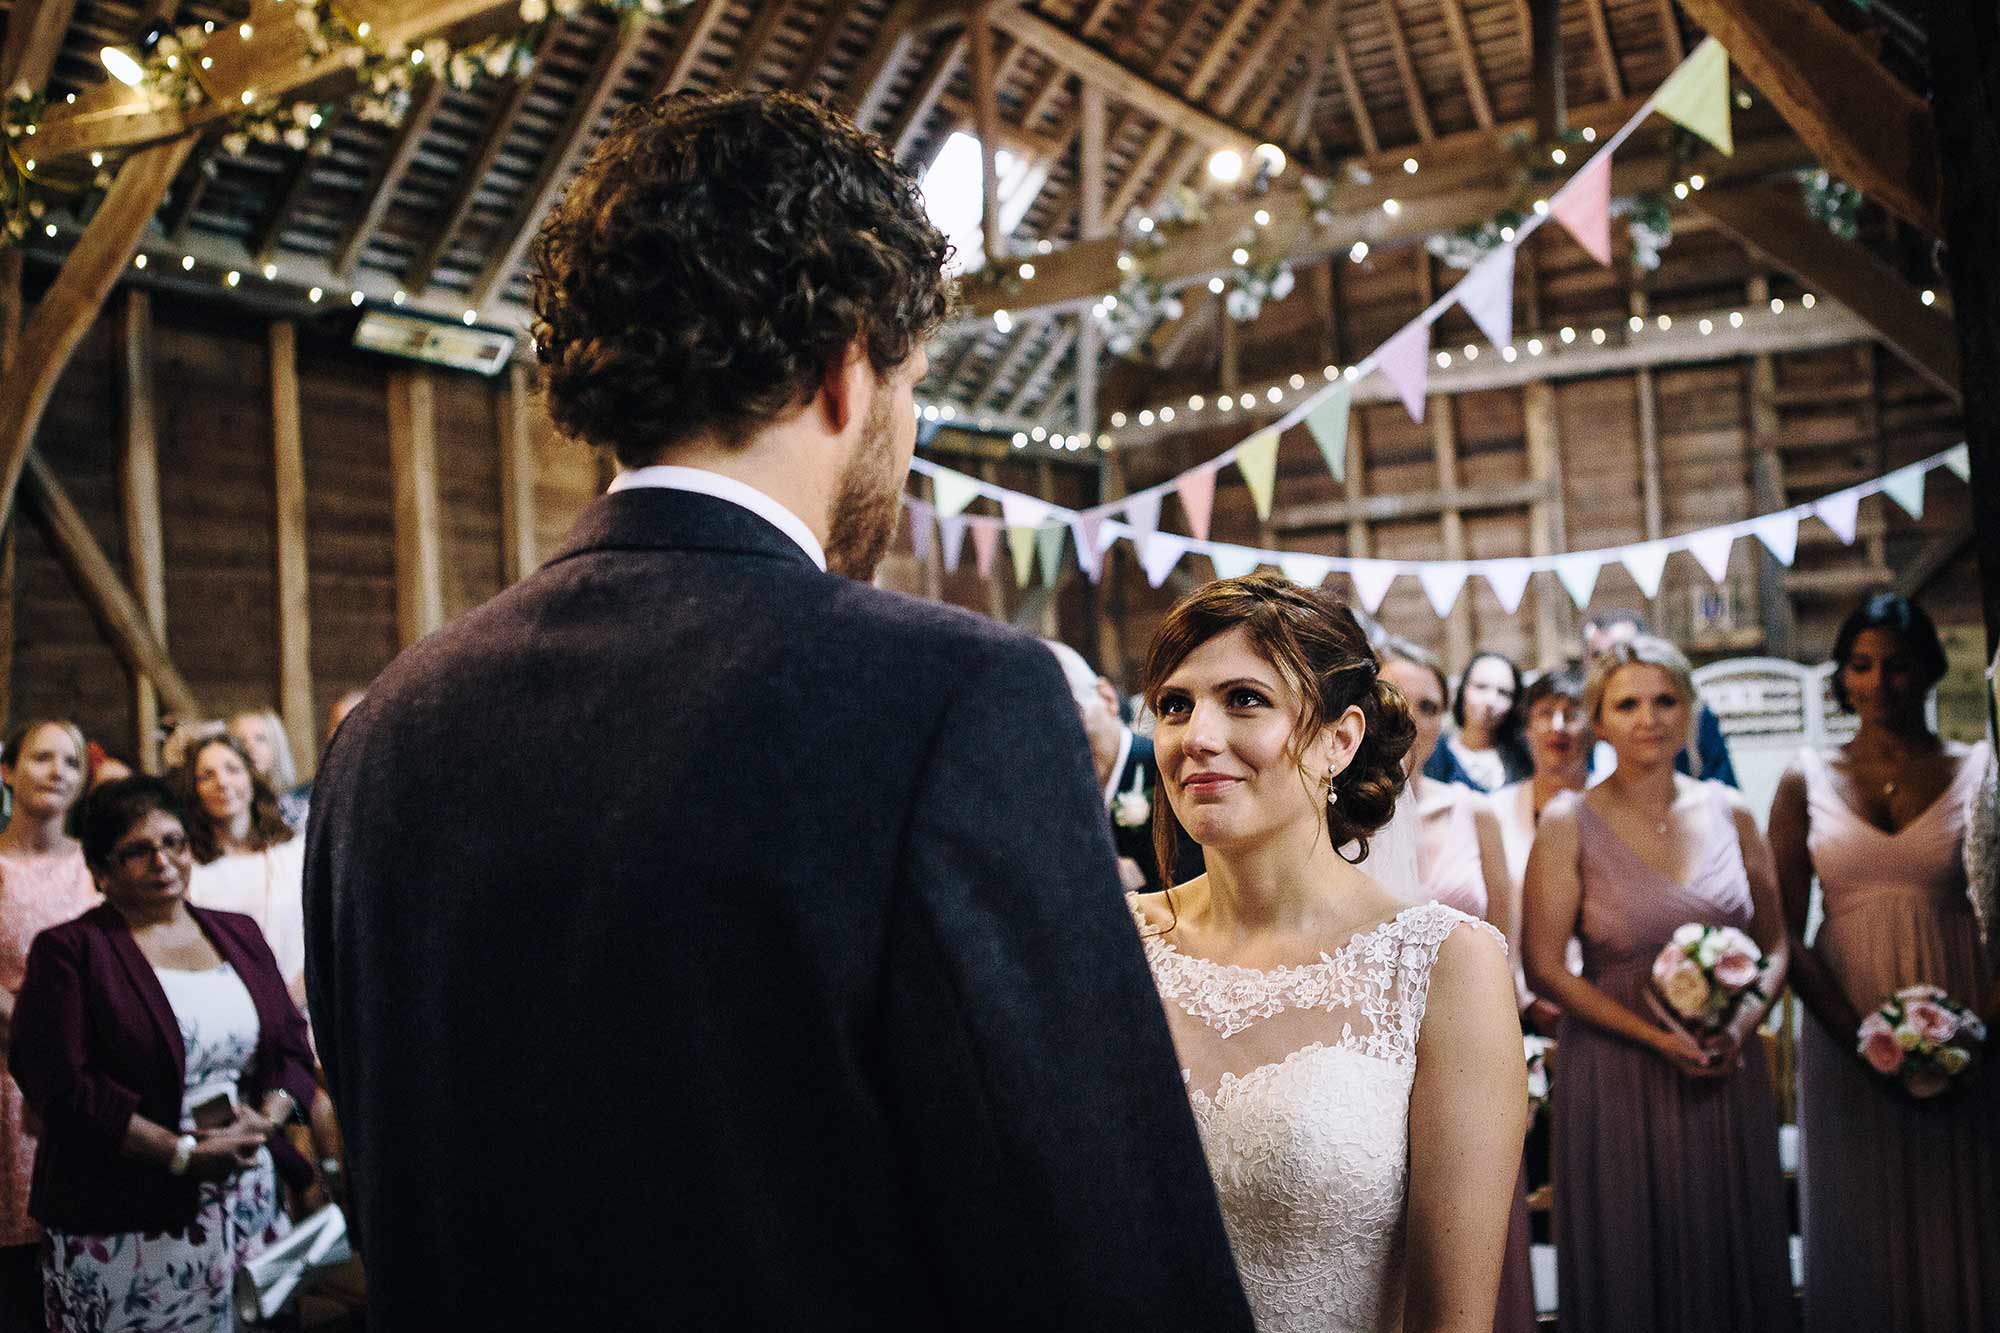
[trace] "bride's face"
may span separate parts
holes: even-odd
[[[1301,753],[1296,735],[1304,701],[1273,665],[1256,650],[1244,629],[1233,629],[1200,645],[1170,674],[1158,696],[1155,750],[1168,799],[1181,824],[1198,843],[1210,848],[1253,844],[1304,821],[1321,821],[1322,781],[1334,747],[1325,729]]]

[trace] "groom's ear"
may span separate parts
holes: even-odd
[[[863,339],[857,336],[841,355],[830,359],[822,371],[813,406],[828,432],[837,436],[845,433],[854,421],[865,416],[873,393],[877,390],[876,377]]]

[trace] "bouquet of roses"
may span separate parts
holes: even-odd
[[[1914,1098],[1935,1097],[1969,1074],[1977,1064],[1979,1048],[1986,1038],[1986,1026],[1976,1015],[1937,986],[1915,985],[1900,989],[1862,1020],[1857,1031],[1857,1051],[1873,1069],[1885,1077],[1898,1080]]]
[[[1653,962],[1650,995],[1666,1017],[1703,1032],[1717,1032],[1726,1026],[1745,996],[1762,996],[1756,985],[1764,959],[1760,949],[1745,933],[1735,927],[1688,923],[1678,928]]]
[[[1538,1114],[1549,1105],[1550,1079],[1548,1056],[1555,1046],[1554,1040],[1535,1034],[1524,1034],[1524,1053],[1527,1065],[1527,1081],[1529,1100],[1529,1120],[1531,1125]]]

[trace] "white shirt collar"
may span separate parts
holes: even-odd
[[[796,543],[823,572],[827,569],[826,557],[821,543],[807,524],[796,514],[767,494],[741,481],[709,470],[675,465],[654,465],[619,472],[607,489],[612,492],[649,487],[686,491],[706,495],[744,508],[773,525]]]
[[[1121,739],[1118,757],[1112,768],[1103,791],[1103,797],[1106,809],[1110,810],[1117,792],[1117,788],[1132,749],[1134,733],[1129,728],[1121,726]]]

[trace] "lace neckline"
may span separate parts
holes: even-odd
[[[1411,914],[1436,904],[1425,901],[1404,907],[1389,918],[1355,932],[1348,940],[1331,953],[1321,949],[1317,960],[1265,969],[1224,962],[1184,952],[1166,938],[1164,932],[1144,937],[1147,945],[1186,964],[1204,969],[1221,979],[1240,978],[1275,983],[1298,979],[1330,966],[1334,966],[1374,938],[1389,932]],[[1136,894],[1127,894],[1137,915]],[[1142,924],[1148,926],[1154,924],[1142,918]]]

